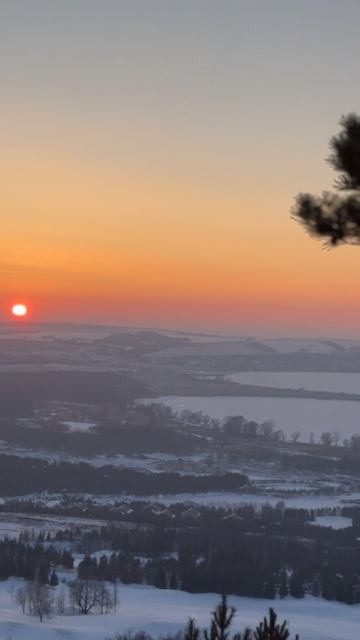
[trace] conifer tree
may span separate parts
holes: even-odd
[[[164,569],[160,566],[158,566],[158,567],[155,574],[154,581],[154,586],[155,586],[160,589],[165,589],[167,588],[166,579],[166,575]]]
[[[303,582],[301,577],[298,573],[294,572],[291,577],[289,583],[290,591],[290,595],[295,598],[299,599],[304,597],[305,593],[304,591]]]
[[[271,607],[269,610],[268,618],[264,617],[263,621],[259,625],[256,629],[254,635],[254,640],[288,640],[290,637],[290,633],[287,622],[285,619],[282,624],[277,623],[277,615]],[[298,636],[296,636],[295,640],[298,640]]]
[[[229,631],[235,612],[235,608],[228,605],[226,596],[222,594],[221,601],[212,614],[210,633],[205,629],[204,634],[205,640],[227,640],[229,636]]]
[[[265,577],[265,579],[263,585],[263,597],[270,599],[272,599],[276,597],[276,591],[274,579],[273,575],[269,572]]]
[[[175,570],[173,570],[171,574],[169,586],[169,588],[174,590],[178,589],[178,585],[177,576]]]
[[[340,176],[335,183],[336,192],[325,192],[320,196],[316,196],[306,193],[300,193],[297,197],[292,212],[292,217],[301,223],[311,235],[327,240],[333,246],[343,243],[360,244],[360,117],[356,114],[349,114],[341,119],[340,124],[342,128],[341,132],[330,140],[331,153],[328,161],[335,170],[340,172]]]
[[[49,581],[49,585],[53,587],[55,587],[59,584],[59,580],[56,572],[53,570],[50,577]]]
[[[198,640],[200,632],[200,629],[196,626],[195,621],[194,619],[190,617],[187,624],[184,634],[184,640]]]
[[[279,591],[279,595],[281,599],[285,598],[288,594],[288,584],[287,575],[285,571],[284,570],[281,574],[280,580]]]

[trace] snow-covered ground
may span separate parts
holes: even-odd
[[[42,459],[51,462],[60,462],[64,461],[74,463],[78,463],[82,462],[95,467],[100,467],[106,465],[111,465],[120,468],[154,472],[169,471],[176,471],[180,473],[195,472],[199,467],[200,462],[205,464],[208,454],[204,453],[180,456],[172,454],[154,452],[154,453],[134,455],[114,454],[102,454],[91,456],[72,455],[67,453],[36,448],[32,449],[10,444],[0,439],[0,455],[15,455],[21,457]],[[70,421],[65,424],[73,424],[78,425],[78,423]],[[86,430],[94,423],[80,423],[80,424],[91,425]],[[202,473],[206,472],[207,468],[203,468]]]
[[[92,428],[97,426],[96,423],[91,422],[75,421],[64,421],[62,424],[67,427],[70,431],[74,431],[87,432]]]
[[[347,528],[352,526],[352,519],[347,517],[339,516],[317,516],[312,524],[316,526],[326,527],[330,527],[333,529],[340,529]]]
[[[123,502],[133,502],[140,501],[160,503],[166,505],[183,503],[188,504],[194,504],[232,509],[242,505],[252,504],[257,505],[271,505],[275,506],[279,501],[283,502],[286,507],[309,509],[329,509],[356,504],[360,505],[360,492],[354,493],[347,495],[308,495],[292,497],[280,497],[276,495],[228,492],[209,492],[205,493],[160,494],[142,496],[129,494],[116,497]],[[94,498],[95,504],[111,504],[114,500],[114,496],[98,496]]]
[[[63,637],[69,640],[104,640],[131,629],[136,630],[143,629],[156,636],[176,631],[184,627],[188,617],[193,616],[201,628],[208,625],[211,612],[220,598],[215,594],[191,594],[179,591],[159,590],[153,587],[134,585],[119,585],[119,604],[117,612],[107,615],[91,614],[87,616],[71,615],[58,615],[40,624],[37,619],[22,614],[20,608],[14,604],[14,592],[23,582],[17,578],[0,583],[0,640],[58,640]],[[301,600],[287,599],[273,601],[239,597],[231,597],[230,602],[237,610],[233,628],[234,632],[258,623],[270,606],[274,607],[280,618],[289,620],[292,634],[300,633],[300,640],[353,640],[359,636],[359,625],[360,605],[349,606],[310,597]]]
[[[35,536],[42,532],[55,532],[69,528],[73,529],[78,527],[83,530],[89,528],[105,526],[107,524],[105,520],[60,516],[45,515],[35,514],[10,513],[0,513],[0,539],[7,537],[12,538],[18,538],[21,532],[27,532],[31,535]]]
[[[350,484],[334,482],[334,487],[328,487],[325,480],[321,482],[315,478],[297,486],[295,478],[287,483],[273,483],[269,480],[263,481],[254,481],[254,491],[226,491],[194,493],[139,495],[122,493],[109,495],[75,494],[67,494],[65,504],[63,494],[42,492],[23,495],[16,498],[12,497],[11,500],[31,501],[37,504],[37,508],[40,512],[44,508],[64,507],[68,506],[70,501],[75,505],[86,507],[84,501],[94,506],[111,506],[126,502],[151,502],[167,505],[183,503],[232,509],[242,505],[276,505],[280,500],[286,507],[317,510],[322,509],[340,509],[345,506],[354,505],[360,505],[360,491],[358,483]],[[64,516],[19,514],[3,513],[0,517],[0,536],[3,532],[4,522],[8,522],[9,531],[15,530],[20,524],[10,524],[20,519],[23,527],[27,521],[52,521],[57,525],[57,521],[71,523],[71,519]],[[0,498],[0,505],[5,503],[6,498]],[[45,523],[41,528],[47,528]]]

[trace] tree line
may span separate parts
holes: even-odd
[[[56,549],[54,545],[45,546],[38,543],[33,544],[27,543],[14,539],[5,539],[0,541],[0,579],[4,580],[12,576],[24,578],[28,580],[34,580],[36,574],[39,581],[47,584],[50,580],[52,566],[56,565],[68,569],[72,569],[73,565],[73,559],[71,553],[66,550],[61,551]]]
[[[308,594],[351,604],[360,602],[360,551],[355,541],[356,533],[352,528],[338,531],[327,528],[313,527],[306,523],[307,514],[291,510],[286,521],[279,511],[268,507],[262,518],[244,519],[240,516],[216,522],[209,517],[206,526],[190,526],[182,529],[158,527],[147,529],[143,527],[133,528],[129,531],[113,528],[85,533],[78,549],[88,550],[78,568],[80,578],[111,581],[117,579],[125,583],[144,583],[164,589],[180,589],[190,592],[226,592],[241,596],[283,598],[289,595],[295,598],[301,598]],[[113,553],[97,558],[91,556],[92,551],[102,548],[114,549]]]
[[[227,596],[223,595],[211,615],[210,626],[202,630],[198,627],[194,618],[189,618],[184,630],[174,635],[168,634],[166,640],[290,640],[290,629],[287,621],[278,622],[277,615],[271,607],[268,614],[253,630],[247,627],[244,631],[231,634],[231,629],[236,611],[228,602]],[[101,614],[107,614],[118,609],[118,594],[116,589],[112,593],[106,584],[86,579],[78,579],[68,583],[67,587],[73,612],[77,610],[80,615],[87,615],[91,612],[96,611]],[[18,588],[14,595],[15,602],[21,607],[23,613],[38,617],[41,624],[45,618],[52,618],[55,612],[62,614],[66,613],[64,590],[57,595],[51,588],[36,579]],[[142,631],[123,635],[119,634],[112,640],[154,640],[148,633]],[[293,640],[299,640],[299,636],[295,635]]]
[[[115,494],[128,493],[138,495],[147,495],[167,493],[191,493],[211,491],[235,491],[248,482],[247,478],[244,474],[236,473],[228,473],[216,475],[184,475],[177,473],[151,473],[126,469],[122,469],[109,465],[95,467],[87,463],[51,462],[42,459],[26,458],[9,455],[0,455],[0,495],[10,496],[44,491],[53,492],[60,492],[106,494]],[[18,468],[18,473],[14,475],[14,468]]]

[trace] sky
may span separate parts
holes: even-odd
[[[360,301],[358,281],[360,247],[342,247],[328,251],[290,218],[290,210],[297,192],[318,193],[333,186],[335,174],[326,163],[329,139],[337,130],[341,114],[359,110],[360,4],[357,0],[141,0],[0,0],[1,151],[0,156],[0,321],[7,321],[12,303],[27,303],[32,321],[67,321],[162,327],[252,335],[336,335],[360,337]]]

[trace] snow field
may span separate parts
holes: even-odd
[[[59,640],[64,637],[70,640],[104,640],[117,634],[130,630],[144,630],[156,637],[171,632],[175,632],[183,628],[189,616],[194,617],[201,629],[209,624],[210,613],[219,600],[219,596],[215,594],[191,594],[179,591],[163,590],[141,585],[119,585],[119,602],[118,611],[109,615],[91,614],[87,616],[71,615],[58,615],[41,623],[36,619],[22,614],[20,608],[14,604],[13,593],[24,582],[19,579],[11,579],[0,583],[0,640]],[[300,633],[300,640],[353,640],[358,637],[360,605],[349,606],[326,601],[308,596],[302,600],[287,599],[273,601],[239,597],[231,597],[230,602],[237,610],[233,628],[234,632],[241,630],[246,626],[253,626],[259,622],[270,606],[274,607],[280,618],[289,620],[292,634]],[[56,590],[61,589],[61,583]]]

